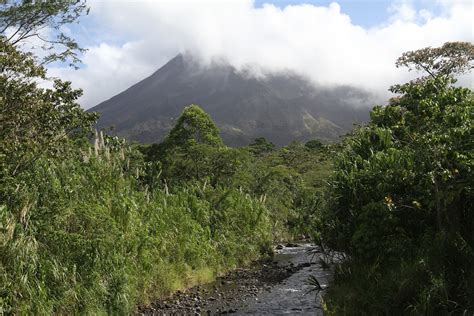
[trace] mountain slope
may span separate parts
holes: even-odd
[[[98,128],[107,128],[114,125],[114,133],[132,140],[148,143],[159,142],[171,128],[185,106],[195,103],[201,106],[212,118],[221,130],[222,137],[228,145],[245,145],[257,137],[263,136],[281,146],[293,140],[305,140],[317,138],[329,141],[334,140],[351,129],[354,123],[365,122],[368,118],[368,108],[354,107],[354,104],[371,104],[371,94],[349,87],[317,88],[302,77],[289,73],[274,74],[259,78],[237,71],[230,65],[223,63],[215,63],[207,67],[202,67],[191,58],[179,55],[149,77],[139,82],[128,89],[91,109],[102,114],[98,123]]]

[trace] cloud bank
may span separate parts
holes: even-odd
[[[410,76],[405,69],[395,69],[394,62],[402,52],[430,46],[439,46],[448,41],[473,41],[473,10],[471,1],[438,1],[442,11],[436,15],[427,10],[416,10],[409,1],[394,2],[389,8],[391,16],[385,23],[366,29],[354,24],[349,16],[343,13],[339,4],[335,2],[326,7],[306,4],[286,6],[282,9],[268,3],[257,8],[252,0],[232,1],[142,1],[91,1],[91,18],[95,21],[94,44],[88,46],[88,51],[83,58],[84,67],[76,71],[64,68],[51,68],[49,73],[73,81],[74,86],[83,88],[85,92],[81,102],[85,109],[109,98],[149,75],[178,53],[191,53],[206,65],[214,59],[225,59],[238,69],[254,68],[259,74],[289,70],[308,76],[315,83],[325,85],[350,85],[366,89],[383,96],[391,84],[408,80]],[[464,77],[463,83],[472,86],[472,77]]]

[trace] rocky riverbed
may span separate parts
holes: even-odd
[[[269,261],[257,262],[249,268],[233,270],[224,276],[209,284],[194,287],[186,291],[179,291],[172,296],[155,302],[149,306],[140,308],[137,313],[147,315],[220,315],[224,314],[245,315],[323,315],[319,306],[320,300],[320,295],[310,291],[313,287],[307,284],[308,280],[311,275],[315,276],[324,289],[331,274],[329,270],[320,267],[318,255],[314,256],[308,253],[317,248],[309,244],[289,244],[277,247],[275,256]]]

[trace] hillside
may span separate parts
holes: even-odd
[[[129,139],[145,143],[160,142],[174,124],[184,107],[192,103],[200,105],[212,118],[216,123],[226,144],[235,146],[247,144],[257,137],[263,136],[278,145],[284,145],[293,140],[305,140],[317,138],[327,141],[333,141],[350,130],[354,123],[360,123],[368,120],[368,106],[374,103],[371,95],[363,91],[347,86],[331,87],[315,87],[304,78],[292,73],[278,73],[259,78],[237,70],[231,66],[222,62],[203,67],[188,56],[178,55],[150,76],[117,95],[91,109],[102,114],[97,128],[114,128],[114,133]]]

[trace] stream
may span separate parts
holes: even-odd
[[[249,268],[233,270],[224,276],[211,283],[194,287],[185,291],[179,291],[171,297],[155,302],[149,306],[139,308],[138,314],[145,315],[221,315],[225,314],[240,315],[323,315],[320,305],[320,298],[324,291],[316,292],[309,292],[313,287],[307,284],[309,276],[315,276],[323,289],[328,285],[332,272],[328,269],[324,269],[320,266],[318,255],[313,256],[307,252],[318,248],[308,244],[288,244],[287,247],[280,245],[271,261],[258,262]]]
[[[318,258],[312,258],[305,253],[312,248],[311,245],[301,245],[300,247],[290,248],[282,248],[274,259],[281,265],[292,264],[296,266],[302,266],[302,269],[296,272],[280,283],[273,286],[270,290],[259,295],[256,300],[247,306],[237,310],[236,315],[291,315],[295,314],[304,315],[323,315],[320,305],[320,295],[315,292],[309,292],[312,287],[306,284],[311,275],[315,276],[323,288],[326,287],[332,272],[328,270],[324,270],[317,264],[313,264]]]

